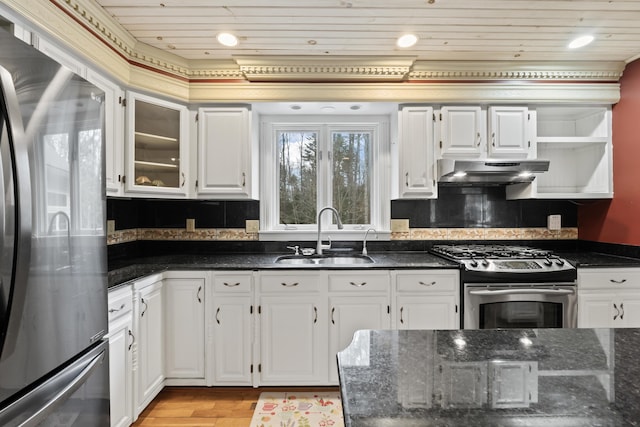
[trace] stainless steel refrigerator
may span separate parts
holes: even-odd
[[[0,186],[3,192],[0,203],[0,426],[109,426],[108,345],[104,337],[108,329],[107,310],[104,168],[104,132],[103,93],[97,88],[12,35],[10,23],[0,18],[0,75],[1,81],[0,116]]]

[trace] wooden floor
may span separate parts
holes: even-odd
[[[186,426],[193,427],[197,426],[236,427],[248,427],[260,394],[264,391],[338,391],[338,387],[319,387],[315,388],[303,387],[265,387],[261,388],[239,387],[165,387],[161,392],[143,412],[132,426]]]

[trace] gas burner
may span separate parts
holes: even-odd
[[[433,246],[432,251],[438,254],[443,255],[453,260],[476,259],[480,258],[491,259],[542,259],[554,256],[551,251],[541,249],[522,246],[496,245],[488,245],[474,244],[472,245],[437,245]]]

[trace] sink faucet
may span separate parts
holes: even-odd
[[[362,255],[368,255],[366,246],[367,236],[370,231],[374,232],[377,240],[378,236],[377,231],[373,228],[369,228],[365,233],[364,239],[363,240],[363,244]]]
[[[318,229],[317,242],[317,247],[316,252],[319,256],[323,254],[323,249],[331,249],[331,241],[329,238],[329,245],[322,245],[321,232],[321,216],[324,211],[329,210],[333,212],[333,215],[336,220],[338,229],[343,229],[343,225],[341,221],[338,213],[336,209],[332,207],[323,207],[319,212],[317,218]]]

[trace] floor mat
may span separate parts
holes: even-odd
[[[302,392],[298,393],[278,392],[263,392],[260,396],[251,422],[250,427],[344,427],[341,401],[339,392]]]

